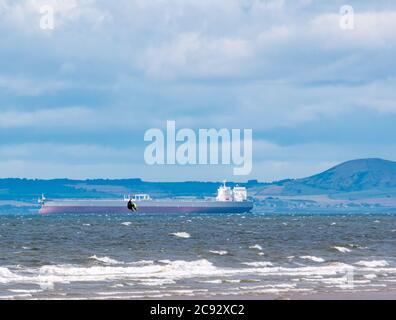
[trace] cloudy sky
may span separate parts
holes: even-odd
[[[254,137],[252,174],[239,180],[254,179],[262,181],[308,176],[345,160],[368,157],[381,157],[396,161],[396,2],[392,0],[327,0],[76,0],[0,0],[0,177],[54,178],[139,177],[148,180],[234,180],[231,166],[147,166],[142,155],[147,144],[143,139],[145,131],[151,128],[165,128],[166,120],[175,120],[178,128],[252,128]],[[40,7],[50,5],[55,8],[54,30],[40,29]],[[354,8],[354,30],[344,30],[340,26],[340,7],[347,4]]]

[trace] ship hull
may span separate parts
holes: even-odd
[[[207,202],[191,201],[182,202],[168,201],[170,202],[155,201],[137,202],[137,211],[133,212],[127,208],[127,203],[123,201],[71,201],[55,202],[55,201],[44,204],[39,211],[40,214],[175,214],[218,213],[246,213],[251,211],[253,207],[253,204],[249,202]]]

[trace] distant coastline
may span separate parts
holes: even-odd
[[[348,161],[316,175],[301,179],[290,179],[272,182],[260,182],[256,180],[250,180],[244,183],[229,182],[230,186],[240,185],[246,187],[251,198],[262,212],[319,212],[323,211],[348,212],[396,212],[396,162],[380,159],[360,159]],[[61,179],[45,180],[11,179],[0,179],[0,212],[5,210],[37,206],[37,198],[44,194],[50,198],[118,198],[124,195],[135,193],[148,193],[155,198],[193,197],[200,198],[213,196],[221,182],[201,182],[197,181],[175,182],[147,182],[137,178],[133,179],[100,179],[78,180]]]

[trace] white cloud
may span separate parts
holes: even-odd
[[[73,86],[72,84],[65,81],[57,80],[46,80],[42,79],[38,80],[20,76],[4,76],[0,75],[0,89],[5,89],[5,90],[17,95],[38,96],[47,93],[62,90],[69,88]]]
[[[252,50],[249,45],[245,40],[236,38],[219,38],[211,39],[196,33],[179,34],[175,40],[156,47],[148,48],[143,56],[141,64],[143,68],[151,76],[157,76],[161,78],[172,78],[175,76],[199,76],[207,77],[214,76],[224,76],[241,71],[241,63],[252,56]]]
[[[355,8],[355,31],[342,31],[339,27],[339,6],[321,1],[241,0],[196,1],[192,0],[120,0],[115,3],[104,0],[30,0],[22,1],[0,0],[0,29],[2,36],[0,47],[0,129],[19,133],[15,140],[30,139],[30,128],[52,142],[57,133],[76,135],[83,130],[93,136],[99,131],[115,143],[125,131],[134,130],[134,139],[151,127],[164,127],[166,120],[177,120],[177,126],[197,128],[252,128],[261,135],[272,130],[312,128],[306,143],[285,148],[268,141],[266,148],[258,146],[257,176],[272,178],[268,172],[275,172],[274,177],[300,176],[319,168],[339,160],[338,152],[351,157],[376,153],[392,156],[367,143],[350,154],[346,149],[330,147],[331,154],[320,148],[326,138],[316,135],[315,126],[345,117],[345,122],[351,123],[362,113],[394,115],[396,97],[394,91],[396,72],[393,61],[396,54],[394,36],[396,12],[392,5],[374,5],[369,1],[352,1]],[[128,156],[116,150],[86,148],[92,152],[92,167],[68,167],[67,163],[47,167],[75,175],[79,169],[91,174],[112,171],[117,156],[121,159]],[[39,6],[43,4],[53,4],[56,9],[56,29],[48,33],[39,29]],[[21,166],[37,166],[29,158],[34,152],[28,147],[14,150],[3,150],[3,160],[25,161]],[[170,178],[176,173],[184,178],[189,177],[190,169],[168,170],[139,167],[141,174]],[[220,179],[228,171],[197,168],[190,175],[199,178],[203,173]],[[42,142],[53,157],[78,160],[65,154],[66,149],[51,147]],[[101,152],[113,153],[115,157],[101,167],[94,162]],[[88,155],[84,159],[88,160],[90,152],[84,153],[84,146],[69,151]],[[380,122],[371,129],[382,129]],[[315,158],[318,152],[327,156]],[[275,133],[274,141],[282,135]]]
[[[394,31],[396,28],[396,11],[386,11],[384,12],[367,12],[363,13],[355,12],[354,17],[355,26],[353,30],[344,30],[339,27],[340,15],[335,13],[323,14],[316,16],[311,22],[309,26],[313,35],[317,37],[326,48],[333,49],[347,50],[356,49],[369,49],[380,50],[387,47],[396,47]]]
[[[96,0],[20,0],[14,1],[2,0],[0,3],[0,14],[5,22],[20,30],[29,33],[33,31],[44,33],[40,29],[40,20],[42,16],[40,9],[44,6],[49,6],[54,9],[55,19],[55,28],[63,28],[67,26],[71,26],[78,23],[84,22],[94,28],[106,21],[111,20],[111,16],[109,12],[98,9]]]
[[[69,107],[67,108],[43,109],[32,111],[4,111],[0,112],[0,128],[13,128],[36,127],[41,128],[48,127],[73,126],[80,124],[83,119],[88,119],[93,113],[93,111],[83,107]]]

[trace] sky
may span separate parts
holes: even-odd
[[[327,0],[116,0],[0,0],[0,177],[48,178],[140,178],[151,181],[214,180],[249,180],[270,181],[308,176],[350,159],[374,157],[396,160],[396,31],[396,2],[392,0]],[[144,162],[145,132],[152,128],[165,129],[167,120],[176,121],[177,128],[253,129],[253,168],[248,176],[233,176],[233,165],[186,166],[174,165],[149,166]],[[340,27],[340,7],[350,4],[354,11],[354,28],[346,30]],[[42,29],[40,8],[45,5],[54,7],[54,30]]]

